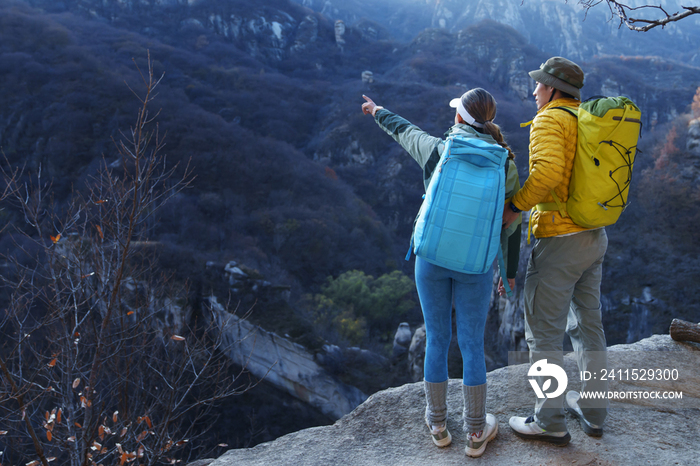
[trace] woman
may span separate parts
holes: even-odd
[[[447,428],[447,412],[446,399],[448,384],[447,359],[452,327],[451,318],[453,301],[456,311],[457,336],[463,360],[463,428],[466,433],[467,444],[465,451],[468,456],[477,457],[482,455],[488,442],[497,434],[498,424],[494,415],[485,413],[486,395],[486,370],[484,356],[484,331],[492,288],[493,270],[480,274],[468,274],[454,271],[430,263],[420,257],[416,257],[415,278],[426,327],[426,350],[424,371],[426,400],[427,404],[425,418],[433,441],[439,448],[451,444],[451,436]],[[506,190],[506,198],[511,198],[520,187],[516,166],[513,161],[514,155],[504,140],[499,127],[492,122],[496,115],[496,101],[485,89],[476,88],[451,101],[450,106],[456,109],[454,124],[446,133],[447,137],[458,135],[468,138],[477,138],[488,143],[501,146],[508,151]],[[375,104],[370,98],[363,96],[366,101],[362,106],[363,113],[372,115],[379,126],[401,144],[423,169],[425,187],[427,188],[446,142],[430,135],[401,117]],[[518,221],[502,234],[501,245],[508,264],[506,277],[512,290],[517,267],[520,243],[520,229]],[[499,280],[499,293],[505,293],[503,283]]]

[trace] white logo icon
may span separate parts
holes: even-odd
[[[555,364],[549,364],[545,358],[532,365],[528,372],[528,376],[533,377],[551,377],[546,380],[541,388],[535,379],[528,379],[538,398],[554,398],[560,396],[566,389],[568,382],[568,378],[564,370],[559,366]],[[550,393],[546,393],[551,386],[552,378],[556,379],[557,383],[556,390]]]

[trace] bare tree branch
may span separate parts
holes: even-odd
[[[587,14],[591,7],[596,6],[604,1],[608,5],[612,17],[617,17],[620,21],[619,27],[625,26],[634,31],[641,32],[645,32],[659,26],[662,28],[671,23],[676,22],[695,14],[700,14],[700,6],[681,6],[683,11],[679,11],[670,13],[661,5],[645,5],[633,7],[615,0],[579,0],[579,4],[582,5]],[[640,17],[634,18],[630,17],[630,12],[650,13],[651,18],[646,18]]]

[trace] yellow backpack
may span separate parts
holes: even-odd
[[[594,98],[583,102],[578,108],[554,107],[568,112],[578,118],[578,142],[569,189],[569,198],[565,204],[560,201],[554,191],[550,192],[556,202],[538,204],[537,209],[541,211],[558,210],[563,217],[569,217],[578,225],[588,228],[602,227],[615,223],[626,207],[638,139],[641,131],[641,111],[631,100],[625,97]]]

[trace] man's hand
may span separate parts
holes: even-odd
[[[520,214],[513,211],[510,207],[511,203],[509,202],[505,204],[503,213],[502,228],[505,229],[509,227],[513,222],[515,222]]]
[[[366,102],[362,104],[362,110],[364,114],[369,114],[373,116],[375,116],[375,114],[378,109],[382,109],[384,107],[378,106],[376,105],[372,99],[364,95],[362,96],[366,101]]]
[[[499,281],[497,289],[500,296],[502,296],[506,294],[506,292],[505,287],[503,283],[502,278],[499,278]],[[514,291],[515,281],[514,277],[513,279],[508,278],[507,281],[511,291]]]

